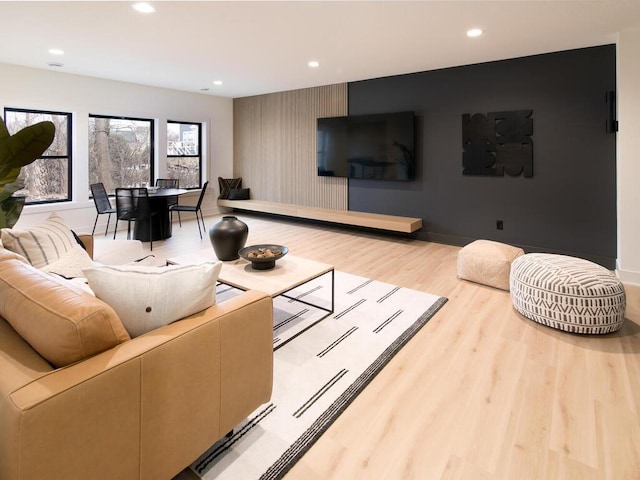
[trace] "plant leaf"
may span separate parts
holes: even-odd
[[[0,185],[5,185],[14,182],[19,174],[22,167],[31,163],[42,155],[53,141],[55,134],[55,127],[53,123],[49,121],[34,124],[23,129],[11,136],[2,136],[7,131],[3,121],[0,127]]]
[[[3,138],[8,138],[10,135],[6,126],[3,119],[0,116],[0,140],[5,139]]]
[[[24,206],[25,202],[25,197],[10,197],[0,201],[0,228],[12,228],[17,222]]]

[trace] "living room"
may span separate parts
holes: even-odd
[[[425,268],[425,275],[440,268],[436,279],[424,279],[414,272],[404,278],[399,272],[390,272],[391,267],[388,262],[376,263],[376,256],[367,254],[364,261],[352,259],[354,273],[372,278],[376,276],[396,284],[409,286],[447,296],[451,305],[461,301],[485,301],[492,296],[485,290],[466,290],[448,276],[455,278],[455,256],[460,246],[476,238],[487,238],[528,247],[534,251],[550,251],[581,256],[604,264],[629,286],[640,284],[640,253],[636,247],[640,232],[640,222],[636,209],[639,200],[636,185],[640,170],[636,157],[640,142],[635,132],[639,126],[640,110],[638,76],[640,68],[636,53],[640,50],[640,32],[637,18],[626,21],[627,28],[612,33],[611,41],[600,44],[575,46],[575,49],[543,50],[532,49],[526,57],[533,55],[539,60],[557,55],[557,63],[551,70],[565,64],[567,71],[553,72],[557,75],[572,75],[559,91],[549,91],[550,103],[558,104],[558,111],[568,108],[570,115],[548,116],[549,111],[554,112],[552,107],[528,104],[516,93],[505,106],[493,103],[496,97],[485,103],[474,100],[493,84],[499,83],[496,69],[503,68],[513,73],[507,73],[507,82],[519,67],[513,65],[519,62],[526,65],[529,60],[507,58],[484,65],[476,65],[476,61],[461,63],[452,69],[417,70],[412,72],[394,72],[401,75],[386,75],[382,78],[367,77],[349,80],[349,97],[345,99],[348,103],[349,113],[367,113],[380,109],[387,111],[404,109],[417,111],[421,127],[426,127],[421,146],[426,154],[420,166],[419,181],[382,187],[355,181],[348,187],[348,208],[356,210],[370,210],[380,213],[415,216],[423,219],[425,227],[421,234],[412,237],[380,235],[374,232],[343,230],[315,225],[324,237],[318,241],[312,239],[309,224],[292,222],[291,228],[301,235],[310,235],[304,243],[288,230],[287,223],[273,218],[272,231],[267,221],[261,216],[247,216],[247,221],[252,229],[252,238],[257,244],[270,242],[270,231],[276,233],[305,256],[314,255],[310,250],[318,249],[318,260],[327,261],[332,256],[325,252],[335,241],[346,241],[354,247],[358,245],[357,238],[361,238],[363,244],[372,241],[371,246],[402,250],[402,255],[433,255],[434,259],[427,260],[418,268]],[[230,178],[242,175],[245,187],[250,187],[254,198],[292,203],[304,201],[295,196],[297,178],[277,166],[275,178],[259,178],[251,159],[240,156],[240,143],[253,135],[264,134],[266,139],[266,131],[253,125],[249,132],[234,123],[245,116],[233,111],[243,103],[250,102],[252,97],[277,99],[279,95],[293,94],[297,87],[281,92],[271,91],[260,95],[236,96],[216,96],[213,85],[210,92],[190,92],[124,81],[66,73],[63,67],[34,68],[13,62],[0,63],[0,75],[3,81],[0,103],[3,107],[53,111],[73,112],[74,151],[72,201],[59,203],[27,206],[18,225],[26,227],[42,222],[53,211],[58,212],[75,230],[90,233],[95,216],[95,208],[89,195],[88,168],[85,162],[88,143],[86,136],[89,115],[107,115],[153,119],[160,126],[171,120],[201,122],[206,133],[203,138],[204,161],[203,170],[212,187],[203,205],[207,226],[213,225],[221,213],[216,204],[217,191],[216,177]],[[455,72],[441,84],[458,85],[460,104],[443,113],[452,118],[456,128],[460,128],[463,114],[488,113],[500,109],[533,109],[534,129],[534,172],[532,178],[513,178],[507,175],[503,178],[462,177],[462,143],[459,135],[451,134],[451,130],[445,130],[446,142],[457,144],[448,150],[458,153],[447,157],[448,165],[442,161],[441,150],[434,149],[433,135],[439,135],[443,131],[436,129],[440,120],[429,116],[428,108],[421,104],[407,103],[403,97],[393,103],[394,91],[386,86],[389,82],[399,82],[399,89],[404,89],[414,73],[426,78],[427,86],[432,85],[430,77]],[[616,90],[616,119],[620,125],[617,133],[606,133],[606,114],[595,134],[587,128],[576,136],[582,143],[579,148],[562,143],[562,134],[556,131],[563,127],[557,123],[573,117],[577,123],[586,116],[579,104],[572,103],[570,85],[584,75],[592,80],[598,73],[600,64],[590,56],[594,51],[605,52],[605,84],[613,78],[613,85],[604,90]],[[570,478],[584,472],[584,478],[614,478],[613,470],[607,470],[605,477],[603,468],[614,469],[608,462],[586,459],[591,454],[598,456],[598,449],[592,445],[575,456],[565,452],[562,462],[555,457],[545,459],[546,477],[541,473],[536,478]],[[314,478],[324,478],[318,472],[328,473],[318,466],[322,463],[322,453],[334,460],[349,448],[339,442],[357,442],[355,432],[349,433],[350,427],[347,419],[339,432],[337,443],[325,441],[323,450],[311,450],[316,462],[292,471],[292,478],[298,478],[305,474]],[[182,246],[201,248],[196,231],[194,222],[181,229],[173,227],[176,238],[154,247],[159,255],[171,256]],[[556,178],[551,182],[544,182],[545,175],[555,167],[544,159],[537,156],[538,152],[551,152],[555,155],[567,156],[577,149],[589,159],[588,167],[581,165],[579,159],[572,158],[571,163],[555,170]],[[631,391],[628,418],[635,425],[629,438],[630,442],[639,433],[638,418],[635,413],[638,403],[637,384],[625,381],[626,389]],[[367,452],[363,446],[353,458],[344,461],[339,468],[342,474],[360,471],[351,463],[363,462],[377,452],[377,448],[369,446],[374,450]],[[502,297],[495,303],[488,302],[489,310],[481,314],[482,326],[490,328],[490,316],[509,303]],[[637,337],[637,330],[626,330],[627,338],[621,341],[621,351],[632,357],[636,351],[630,342]],[[473,454],[449,468],[457,468],[458,478],[474,478],[469,472],[467,462],[472,462]],[[166,154],[160,149],[157,153],[157,178],[166,173]],[[409,367],[413,361],[422,361],[415,346],[411,349],[414,356],[405,355],[405,361],[397,366],[398,370]],[[468,77],[476,78],[485,75],[485,84],[478,84],[479,92],[466,93],[474,86],[461,80]],[[342,253],[333,255],[337,269],[349,269],[349,258]],[[459,306],[450,306],[445,318],[450,319],[459,315],[470,315]],[[382,396],[393,383],[386,371],[387,383],[378,385],[375,391]],[[559,354],[568,356],[559,362],[569,370],[572,359],[568,349]],[[157,128],[157,145],[166,145],[166,133]],[[411,455],[394,453],[388,459],[401,458],[400,462],[410,463]],[[606,113],[605,91],[600,98],[589,100],[594,105],[599,103]],[[269,165],[275,159],[265,154],[254,161]],[[356,426],[361,427],[365,413],[357,417],[349,417]],[[491,201],[486,205],[481,198],[485,189],[490,191]],[[371,406],[375,404],[375,393],[369,393],[365,400]],[[513,327],[507,327],[508,334],[523,341]],[[593,221],[589,223],[589,215],[579,210],[581,204],[586,204],[585,210],[593,214]],[[585,59],[571,64],[572,55],[586,55]],[[336,196],[345,198],[345,188],[338,185]],[[554,440],[556,446],[562,443],[560,429],[553,432],[559,436]],[[184,201],[195,201],[198,192],[191,192]],[[496,230],[496,220],[504,220],[504,230]],[[387,406],[387,419],[394,418],[393,407]],[[584,358],[580,357],[576,364],[589,366],[593,359],[582,362]],[[386,100],[372,103],[371,97],[383,95]],[[630,448],[629,455],[638,454],[637,450],[628,443],[624,447]],[[501,478],[496,472],[474,472],[486,473],[489,478]],[[638,303],[637,298],[629,296],[628,300],[630,307]],[[493,457],[483,465],[500,463],[500,459]],[[322,83],[305,87],[310,89],[321,88],[329,83]],[[422,370],[411,377],[417,379],[428,375]],[[412,404],[411,400],[397,400],[409,409]],[[412,442],[418,441],[420,435],[414,431],[410,437]],[[526,192],[526,200],[518,201],[517,194]],[[596,164],[600,152],[604,152],[602,165]],[[607,440],[605,444],[614,448],[623,447]],[[595,137],[607,144],[590,144]],[[574,394],[586,386],[573,385]],[[570,460],[582,461],[580,466],[570,465]],[[443,94],[443,102],[450,102],[452,97]],[[637,372],[638,366],[633,362],[629,370]],[[562,96],[567,97],[567,103],[560,107]],[[586,65],[585,70],[578,70],[577,63]],[[399,389],[406,394],[411,390],[406,386]],[[361,471],[371,473],[370,467],[363,466]],[[427,345],[436,347],[435,340],[430,340]],[[392,445],[388,441],[382,444],[392,450]],[[566,192],[560,191],[563,183],[568,187]],[[447,392],[440,392],[440,399],[446,398]],[[552,139],[546,146],[541,139]],[[416,244],[424,246],[423,252],[417,249]],[[482,436],[476,436],[472,441],[481,441]],[[602,178],[603,185],[597,184],[597,178]],[[442,168],[447,169],[447,174],[442,177]],[[400,435],[394,435],[395,440],[402,441]],[[637,322],[636,318],[628,316],[632,323]],[[440,202],[446,202],[446,206],[438,208]],[[424,398],[427,392],[422,391],[419,398]],[[470,448],[459,448],[468,454]],[[276,187],[269,191],[267,183]],[[561,402],[553,408],[563,408]],[[209,247],[206,237],[203,246]],[[503,331],[506,323],[499,323]],[[453,414],[445,417],[453,421]],[[623,473],[637,473],[627,469]],[[408,426],[406,418],[401,425]],[[436,91],[436,97],[444,91]],[[457,323],[461,329],[465,323]],[[515,358],[507,355],[503,359]],[[622,417],[615,417],[620,423]],[[438,267],[440,261],[445,263]]]

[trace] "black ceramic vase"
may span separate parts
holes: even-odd
[[[239,258],[238,251],[244,247],[248,234],[248,227],[245,223],[233,216],[223,216],[221,221],[214,225],[209,231],[210,240],[217,258],[222,261],[234,260]]]

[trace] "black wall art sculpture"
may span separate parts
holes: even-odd
[[[532,110],[516,110],[518,111],[491,112],[486,115],[480,114],[463,114],[462,119],[463,169],[463,175],[492,176],[502,176],[506,173],[511,176],[520,176],[524,171],[524,177],[533,177],[533,142],[531,137],[533,130]]]

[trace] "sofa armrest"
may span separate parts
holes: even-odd
[[[4,431],[0,446],[0,477],[20,479],[43,478],[105,478],[172,478],[228,431],[229,424],[240,420],[270,398],[273,370],[272,336],[252,335],[248,329],[271,330],[273,323],[272,299],[261,292],[249,291],[191,316],[138,337],[76,364],[51,372],[12,393],[6,405],[0,405],[0,429]],[[236,345],[242,337],[247,357],[231,352],[227,344]],[[229,407],[230,398],[239,397],[242,408]]]
[[[90,234],[81,233],[77,235],[89,255],[94,261],[107,265],[119,265],[128,263],[142,259],[146,255],[142,242],[138,240],[113,239],[101,238],[96,239]]]
[[[106,265],[123,265],[140,259],[149,253],[144,251],[143,243],[139,240],[113,239],[98,238],[94,240],[93,255],[93,260]]]
[[[83,244],[89,256],[93,259],[94,245],[94,239],[92,235],[90,234],[86,234],[80,233],[82,234],[78,234],[78,237]]]

